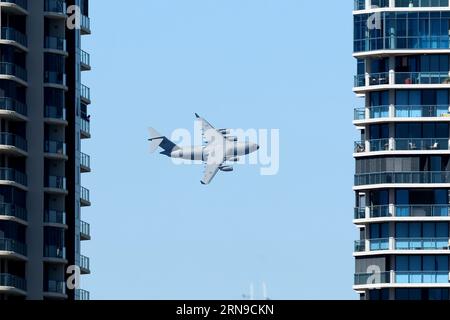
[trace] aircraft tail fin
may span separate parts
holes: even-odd
[[[153,153],[160,147],[164,150],[161,154],[169,156],[172,152],[173,151],[179,149],[179,147],[165,136],[163,136],[153,128],[149,128],[150,137],[149,141],[151,142],[150,147],[150,152]]]

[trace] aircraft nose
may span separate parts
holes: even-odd
[[[259,150],[260,148],[260,146],[258,145],[256,145],[256,149]]]

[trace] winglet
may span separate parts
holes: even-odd
[[[196,112],[195,114],[196,118],[200,118],[200,117]]]
[[[200,181],[202,185],[206,185],[206,183],[202,181]]]

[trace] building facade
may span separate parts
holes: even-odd
[[[46,299],[75,300],[89,300],[89,292],[66,285],[71,274],[71,266],[79,266],[82,274],[90,274],[89,259],[82,255],[81,242],[90,239],[90,227],[81,218],[81,207],[90,206],[89,191],[82,186],[81,174],[90,171],[90,157],[81,151],[81,140],[90,137],[90,118],[86,107],[90,104],[90,89],[81,83],[81,73],[90,69],[89,54],[81,50],[81,36],[90,33],[89,9],[88,0],[0,0],[1,18],[0,59],[0,300]],[[79,24],[70,22],[69,16],[77,14]]]

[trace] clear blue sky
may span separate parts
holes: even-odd
[[[92,299],[241,299],[253,282],[260,298],[260,283],[266,281],[271,299],[356,299],[352,289],[354,266],[352,252],[357,233],[352,223],[354,198],[352,191],[353,171],[352,147],[356,132],[352,125],[353,109],[357,105],[352,90],[355,61],[352,57],[352,1],[260,0],[163,0],[103,1],[93,0],[91,6],[93,36],[83,37],[83,48],[91,53],[93,72],[83,74],[83,82],[92,88],[92,140],[83,142],[83,151],[92,155],[94,173],[83,175],[83,185],[91,189],[93,207],[83,210],[83,219],[91,223],[93,241],[83,244],[83,253],[91,257],[92,275],[83,278],[83,286],[90,291]],[[177,128],[193,128],[194,112],[198,112],[218,127],[247,128],[278,128],[281,136],[281,161],[279,175],[271,177],[260,176],[258,166],[238,166],[235,173],[220,173],[209,187],[200,185],[203,166],[174,166],[168,157],[148,154],[147,129],[151,125],[167,135]]]

